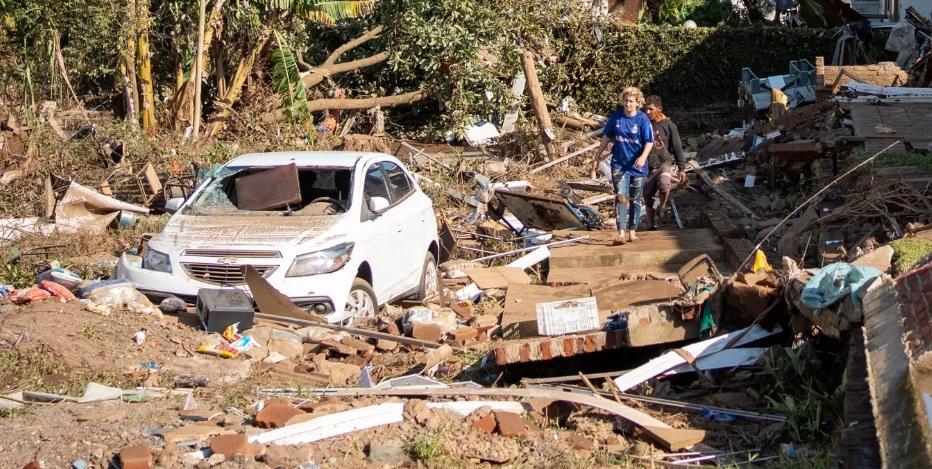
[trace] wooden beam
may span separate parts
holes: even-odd
[[[537,73],[534,58],[532,53],[528,51],[524,51],[522,55],[522,67],[526,77],[531,102],[545,147],[546,152],[549,157],[555,157],[558,153],[557,147],[554,143],[556,138],[545,99],[541,87]]]
[[[758,214],[746,206],[733,195],[713,181],[706,171],[700,168],[698,164],[694,164],[695,171],[707,186],[723,199],[730,204],[753,219],[758,219],[761,217]]]

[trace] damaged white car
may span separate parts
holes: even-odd
[[[431,202],[399,160],[386,154],[350,152],[280,152],[243,155],[232,160],[201,184],[187,200],[171,199],[165,208],[176,211],[162,232],[144,244],[139,255],[123,254],[117,264],[116,277],[132,280],[141,291],[154,298],[175,295],[192,304],[201,288],[237,288],[249,291],[245,283],[245,266],[250,265],[298,306],[325,316],[330,323],[349,323],[354,317],[374,315],[380,305],[409,296],[421,298],[435,294],[438,287],[437,261],[439,250],[436,220]]]

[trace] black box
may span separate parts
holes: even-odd
[[[231,324],[239,323],[238,330],[243,331],[251,328],[254,320],[253,300],[247,293],[238,289],[228,288],[226,289],[200,289],[197,296],[196,309],[199,316],[207,331],[212,332],[221,332]]]

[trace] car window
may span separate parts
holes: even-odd
[[[364,195],[366,199],[373,197],[382,197],[390,201],[390,197],[386,187],[381,168],[378,164],[373,164],[367,169],[364,184]]]
[[[388,185],[389,192],[391,196],[391,202],[394,203],[403,198],[412,191],[412,187],[404,171],[397,164],[385,161],[381,163]]]

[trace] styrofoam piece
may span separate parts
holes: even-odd
[[[748,331],[732,346],[736,347],[782,332],[782,328],[777,324],[769,331],[758,325],[736,331],[707,340],[691,344],[681,348],[685,353],[697,359],[723,350],[730,341],[746,331]],[[614,381],[619,390],[623,392],[636,386],[677,366],[687,363],[686,359],[676,351],[670,351],[615,379]]]
[[[431,402],[427,404],[429,408],[448,410],[459,414],[465,417],[469,415],[478,409],[484,407],[489,407],[493,410],[504,411],[516,413],[523,413],[525,409],[523,405],[519,402],[509,401],[453,401],[451,402]]]
[[[539,335],[552,336],[561,335],[596,329],[600,326],[597,306],[595,297],[582,298],[542,303],[536,304],[537,318],[537,327]]]
[[[547,259],[550,255],[550,249],[546,246],[541,246],[518,259],[506,265],[509,267],[519,267],[523,269],[529,268]]]
[[[355,431],[393,423],[397,423],[403,420],[404,403],[384,403],[375,405],[322,416],[315,419],[276,429],[250,437],[250,442],[261,444],[294,445],[308,443]]]
[[[471,146],[475,146],[480,145],[500,136],[498,129],[490,122],[484,122],[466,129],[464,137],[467,143]]]

